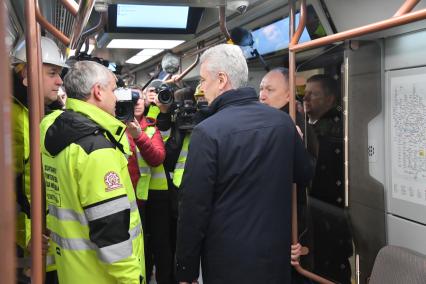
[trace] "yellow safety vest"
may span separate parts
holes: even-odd
[[[183,143],[179,157],[175,166],[175,169],[173,175],[173,184],[178,188],[179,188],[181,184],[185,166],[186,161],[188,153],[190,138],[191,134],[185,134],[184,140]]]
[[[22,187],[17,190],[22,190],[31,205],[30,176],[30,150],[29,117],[28,109],[18,99],[14,98],[12,105],[13,136],[14,140],[13,144],[15,164],[15,173],[23,176],[21,181]],[[17,260],[20,267],[31,267],[30,260],[29,251],[27,251],[27,247],[31,238],[31,221],[24,212],[19,212],[17,216],[16,227],[16,242],[23,250],[26,256]],[[56,270],[53,254],[51,249],[49,249],[46,259],[46,271],[52,271]],[[47,218],[47,226],[49,229],[49,218]]]
[[[167,178],[165,174],[165,170],[163,164],[160,165],[156,167],[151,167],[151,178],[149,188],[151,190],[166,190],[168,189]],[[166,131],[160,131],[164,143],[168,140],[170,134],[170,130]]]
[[[151,177],[151,168],[146,162],[143,158],[136,144],[135,146],[140,176],[136,187],[136,195],[138,199],[143,200],[147,200],[148,198],[148,194]],[[155,133],[155,127],[151,126],[148,126],[144,131],[148,136],[151,139]]]

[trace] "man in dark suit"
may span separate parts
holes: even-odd
[[[224,283],[290,283],[291,188],[293,182],[306,183],[313,176],[313,167],[297,131],[289,116],[283,112],[264,105],[259,102],[255,90],[251,88],[245,88],[248,78],[248,68],[244,57],[239,47],[231,45],[222,44],[209,49],[202,55],[200,68],[201,88],[210,107],[210,116],[193,129],[180,195],[176,262],[177,280],[183,283],[194,283],[198,277],[200,257],[203,275],[203,282],[207,284]]]

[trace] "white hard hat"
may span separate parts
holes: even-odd
[[[41,37],[41,41],[42,63],[50,64],[62,67],[69,68],[69,66],[65,63],[65,59],[62,55],[60,50],[53,40],[49,38],[45,37]],[[25,39],[17,44],[13,53],[13,56],[16,63],[22,62],[25,63],[27,62],[26,55],[26,46]]]

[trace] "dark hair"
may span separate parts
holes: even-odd
[[[331,95],[335,97],[337,100],[338,96],[338,92],[337,85],[337,81],[328,75],[324,74],[318,74],[310,77],[307,81],[307,83],[312,82],[317,82],[321,83],[322,87],[324,90],[326,95]]]

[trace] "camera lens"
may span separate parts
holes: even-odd
[[[158,94],[158,98],[159,102],[165,105],[169,105],[174,102],[173,92],[171,88],[166,85],[163,85],[159,87]]]

